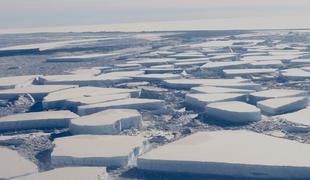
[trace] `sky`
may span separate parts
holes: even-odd
[[[259,24],[266,20],[266,26],[270,27],[279,28],[284,24],[290,28],[299,27],[309,28],[310,24],[309,20],[310,16],[310,0],[0,0],[0,31],[11,29],[44,28],[66,27],[100,25],[101,27],[113,30],[113,27],[122,29],[126,24],[126,27],[139,25],[139,27],[147,28],[147,26],[153,26],[157,28],[161,25],[164,30],[165,27],[173,25],[176,29],[182,27],[176,27],[185,23],[189,25],[184,29],[196,29],[203,28],[212,29],[221,28],[225,29],[236,28],[253,28],[257,25],[252,21],[260,21]],[[213,23],[208,25],[204,23]],[[269,21],[274,19],[274,22]]]

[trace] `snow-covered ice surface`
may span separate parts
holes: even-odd
[[[107,110],[98,112],[90,115],[77,118],[71,119],[69,127],[69,131],[74,134],[116,134],[123,130],[133,128],[139,128],[142,124],[142,119],[141,115],[137,110],[125,109],[109,109]]]
[[[64,168],[59,168],[52,170],[40,173],[30,175],[12,179],[15,180],[61,180],[65,178],[65,179],[70,180],[108,180],[109,178],[108,173],[107,173],[105,168],[101,167],[68,167]]]
[[[34,173],[38,172],[38,169],[36,165],[23,157],[16,151],[8,149],[9,148],[0,147],[0,155],[1,159],[0,166],[0,179],[5,179],[17,177]]]
[[[51,155],[51,160],[53,165],[57,167],[58,166],[99,166],[118,167],[125,166],[131,163],[134,163],[135,157],[147,150],[147,143],[142,137],[138,136],[122,136],[114,135],[116,136],[106,135],[77,135],[75,136],[59,138],[55,140],[55,147]]]
[[[308,178],[310,175],[310,159],[307,155],[310,150],[310,145],[296,142],[279,138],[272,137],[248,131],[240,130],[242,131],[227,131],[201,132],[191,135],[185,138],[164,146],[160,147],[141,156],[138,160],[138,168],[142,169],[164,171],[197,173],[204,174],[233,175],[238,176],[268,178]],[[288,157],[287,153],[291,154]]]
[[[113,179],[226,179],[246,179],[269,178],[280,175],[290,177],[304,176],[309,167],[298,168],[302,159],[307,161],[308,155],[295,151],[302,142],[306,147],[310,142],[308,97],[310,86],[309,50],[310,46],[310,31],[285,30],[221,31],[155,32],[126,33],[122,32],[46,33],[0,35],[0,129],[10,127],[2,123],[9,123],[11,129],[0,133],[0,145],[13,150],[36,165],[41,173],[35,173],[30,176],[39,178],[59,174],[66,176],[64,171],[55,168],[56,163],[60,166],[97,165],[104,171],[106,164],[109,176]],[[221,130],[234,130],[247,132],[235,138],[225,132],[221,138],[214,140],[214,144],[225,142],[224,147],[209,145],[200,157],[208,159],[218,157],[224,161],[223,168],[212,169],[208,167],[197,169],[185,166],[185,170],[168,172],[146,171],[147,166],[137,168],[134,162],[124,167],[127,161],[135,159],[142,152],[132,146],[121,159],[115,158],[119,152],[130,145],[130,140],[119,141],[119,148],[112,147],[117,143],[114,138],[122,136],[128,138],[140,137],[150,143],[150,153],[158,147],[165,148],[177,141],[202,131],[212,132],[221,134]],[[229,163],[234,158],[246,155],[247,145],[255,142],[256,136],[264,139],[261,145],[253,145],[254,151],[242,160],[241,165],[237,162]],[[229,156],[230,152],[211,156],[207,153],[210,148],[217,152],[229,151],[232,146],[237,152]],[[190,141],[177,150],[193,149],[198,141]],[[254,166],[243,165],[247,161],[259,159],[262,165]],[[114,153],[114,158],[102,162],[103,157],[111,157],[104,150]],[[64,159],[54,153],[64,153],[75,160]],[[280,162],[293,162],[292,159],[297,160],[288,167],[282,167]],[[111,137],[111,140],[98,143],[97,138]],[[177,162],[174,167],[181,167],[189,164]],[[110,168],[113,163],[123,164],[118,168]],[[53,116],[64,111],[72,115]],[[176,151],[170,156],[186,156]],[[203,174],[186,172],[193,169]],[[79,156],[88,159],[80,162]],[[201,143],[209,143],[203,137]],[[229,147],[229,143],[240,143]],[[244,134],[250,134],[242,141]],[[87,137],[85,141],[78,137]],[[265,112],[271,110],[272,115]],[[12,162],[16,167],[19,163]],[[283,147],[277,142],[283,142]],[[267,163],[274,163],[271,167]],[[265,103],[264,108],[260,104]]]

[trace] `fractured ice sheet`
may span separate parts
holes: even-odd
[[[55,147],[51,155],[51,161],[53,165],[57,167],[66,166],[98,166],[117,167],[121,167],[133,163],[134,159],[140,154],[146,150],[147,143],[145,139],[139,136],[135,136],[101,135],[77,135],[67,137],[59,138],[54,141]]]
[[[280,138],[273,137],[248,131],[242,130],[231,131],[230,129],[225,131],[205,132],[199,132],[153,150],[143,155],[138,158],[138,169],[146,170],[171,172],[180,173],[209,174],[233,176],[238,177],[273,178],[308,178],[310,175],[310,158],[308,154],[310,151],[310,145]]]
[[[79,117],[75,114],[69,111],[43,111],[41,112],[34,112],[17,114],[6,116],[0,118],[0,131],[15,131],[19,130],[36,129],[59,128],[63,128],[68,127],[70,119]]]

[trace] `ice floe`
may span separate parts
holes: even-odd
[[[199,132],[153,150],[145,154],[138,158],[138,169],[157,171],[192,173],[197,174],[209,174],[243,177],[268,178],[308,178],[310,175],[310,159],[308,155],[310,151],[310,145],[280,138],[273,137],[244,130],[235,131],[227,130],[226,131],[204,132]]]
[[[98,166],[117,167],[126,166],[133,163],[136,157],[147,149],[147,143],[145,139],[139,136],[98,135],[75,135],[77,136],[72,136],[54,139],[55,146],[51,155],[51,159],[52,165],[57,167],[68,166]]]
[[[0,165],[0,179],[7,179],[17,177],[34,173],[38,173],[38,169],[36,165],[23,157],[16,151],[8,149],[9,148],[0,147],[0,160],[1,158]]]
[[[79,117],[75,114],[69,111],[43,111],[41,112],[34,112],[17,114],[6,116],[0,118],[0,131],[4,132],[5,131],[14,131],[32,129],[41,129],[60,128],[64,128],[68,127],[70,119]]]
[[[165,108],[164,101],[162,100],[152,99],[132,98],[127,98],[129,99],[124,99],[99,103],[87,105],[78,106],[77,111],[78,115],[85,115],[95,113],[104,110],[113,108],[114,109],[124,108],[133,109],[137,109],[156,110],[162,110]]]
[[[260,91],[251,93],[249,96],[249,101],[251,104],[255,104],[259,101],[265,100],[273,98],[293,97],[302,96],[304,97],[308,95],[307,91],[289,89],[270,89],[268,90]]]
[[[262,111],[262,112],[267,114],[270,115],[275,115],[287,113],[299,110],[304,108],[308,106],[308,98],[306,97],[288,97],[284,98],[275,98],[262,101],[260,101],[257,103],[257,107],[259,107]]]
[[[58,168],[43,172],[17,178],[12,179],[15,180],[60,180],[66,178],[64,179],[71,180],[108,180],[109,176],[106,170],[106,168],[102,167],[65,167],[63,168]]]
[[[200,109],[204,109],[207,104],[215,102],[232,101],[246,101],[247,96],[245,94],[233,93],[216,93],[210,94],[202,93],[190,94],[191,93],[187,94],[186,93],[185,102],[189,108]]]
[[[115,134],[120,133],[123,129],[137,128],[141,127],[142,123],[142,117],[140,113],[136,110],[128,109],[109,109],[104,111],[103,111],[86,116],[81,117],[70,120],[69,131],[73,134]]]

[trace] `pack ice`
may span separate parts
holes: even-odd
[[[267,89],[269,90],[260,91],[251,93],[249,96],[249,102],[252,104],[256,104],[257,102],[273,98],[293,97],[300,97],[298,96],[304,97],[308,95],[307,91],[289,89]]]
[[[153,150],[143,155],[138,158],[138,168],[143,170],[190,173],[199,174],[206,174],[223,175],[241,177],[270,178],[308,178],[310,175],[310,158],[308,154],[310,151],[310,145],[280,138],[273,137],[244,130],[221,130],[223,131],[205,132],[199,132]]]
[[[140,113],[136,110],[126,109],[109,109],[104,111],[103,111],[86,116],[81,117],[70,120],[69,131],[73,134],[116,134],[121,132],[122,130],[132,128],[139,128],[142,124],[142,117]]]
[[[97,166],[118,167],[125,166],[129,164],[134,163],[135,158],[140,154],[145,151],[147,147],[147,143],[143,137],[137,136],[120,136],[116,135],[112,136],[108,135],[77,135],[67,137],[59,138],[54,141],[55,146],[51,155],[51,161],[54,166]]]

